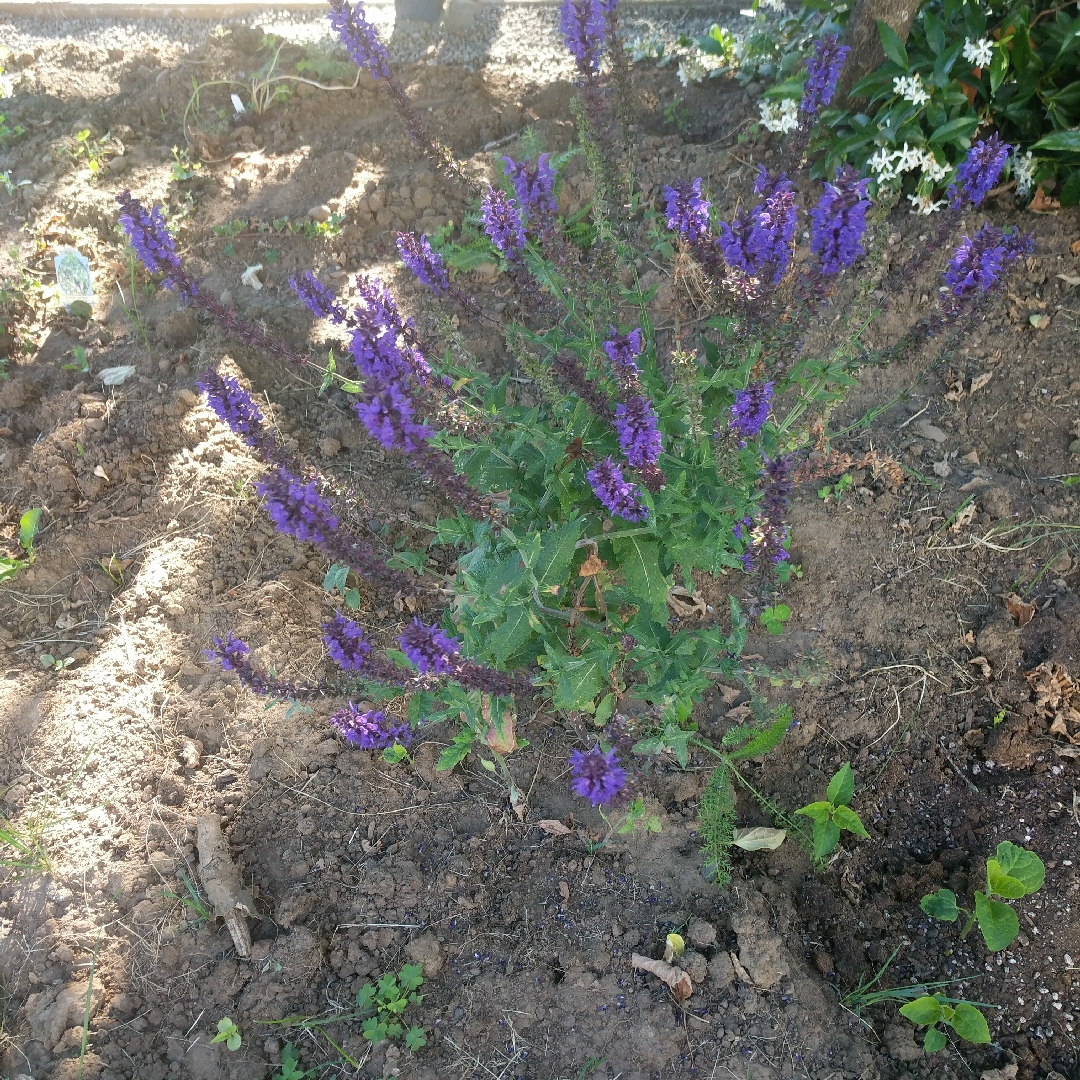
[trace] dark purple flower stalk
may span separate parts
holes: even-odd
[[[978,207],[989,191],[995,186],[1007,160],[1012,145],[1003,142],[996,131],[988,139],[980,140],[973,145],[958,169],[955,182],[949,185],[947,194],[953,207],[958,208],[965,200]]]
[[[362,711],[351,703],[330,716],[330,723],[343,738],[351,744],[365,750],[382,749],[397,744],[407,745],[411,738],[411,731],[407,723],[396,723],[381,710]]]
[[[257,493],[265,500],[265,508],[278,530],[299,540],[325,544],[338,528],[339,520],[332,512],[329,502],[318,494],[316,480],[303,484],[283,466],[269,473],[255,485]]]
[[[481,207],[481,215],[485,231],[495,247],[506,258],[512,258],[525,246],[526,236],[519,206],[515,200],[510,198],[501,189],[489,187],[482,198]]]
[[[325,684],[305,685],[268,677],[251,664],[249,647],[230,632],[224,641],[219,637],[212,638],[211,647],[203,652],[207,659],[218,659],[224,670],[234,672],[242,684],[262,696],[300,701],[324,698],[330,691]]]
[[[614,750],[605,753],[598,746],[586,754],[576,750],[572,752],[570,761],[573,773],[570,789],[579,796],[588,799],[594,807],[609,804],[621,794],[627,782],[627,773],[621,766]]]
[[[301,278],[289,278],[289,285],[305,305],[319,318],[327,318],[340,326],[347,320],[347,314],[343,306],[338,303],[334,295],[311,271],[307,271]]]
[[[208,404],[222,422],[251,447],[264,450],[267,444],[274,446],[266,431],[262,414],[248,392],[232,377],[220,375],[214,368],[207,368],[196,383],[196,387],[206,395]]]
[[[560,27],[566,46],[575,58],[579,74],[587,80],[592,79],[598,71],[604,43],[605,31],[605,10],[599,0],[563,0],[560,12]]]
[[[961,300],[977,292],[985,292],[998,281],[1005,269],[1018,258],[1031,253],[1034,248],[1033,234],[1014,231],[1008,233],[985,221],[973,238],[965,236],[955,253],[944,275],[944,279],[953,297]]]
[[[639,492],[635,485],[625,480],[621,470],[612,457],[607,457],[586,474],[595,495],[608,512],[631,522],[644,521],[648,515],[648,508],[641,502]]]
[[[527,223],[545,234],[551,230],[558,212],[558,204],[554,194],[556,174],[549,164],[549,153],[540,153],[534,167],[529,159],[523,162],[516,162],[505,156],[500,159],[504,165],[504,174],[510,177],[514,188],[517,203]]]
[[[122,211],[119,219],[137,256],[150,273],[168,272],[180,268],[180,260],[175,251],[174,241],[167,229],[162,210],[156,205],[148,214],[139,201],[131,196],[130,192],[126,190],[115,198]]]
[[[433,251],[425,234],[418,239],[414,233],[406,233],[398,232],[396,244],[398,251],[405,265],[419,281],[437,293],[449,290],[450,284],[444,261],[441,255]]]
[[[400,636],[399,641],[402,650],[406,656],[416,667],[419,673],[452,674],[459,649],[457,638],[448,637],[437,624],[426,625],[417,616]]]
[[[788,536],[788,527],[786,522],[793,486],[790,474],[790,462],[788,457],[779,454],[776,459],[764,459],[764,496],[753,543],[743,556],[744,565],[749,572],[755,565],[775,565],[788,561],[790,557],[786,547]]]
[[[503,696],[526,696],[535,694],[535,689],[525,672],[501,672],[469,660],[459,660],[456,663],[451,677],[466,688]]]
[[[806,61],[807,76],[801,103],[801,110],[809,119],[813,119],[822,108],[829,105],[833,97],[842,67],[850,51],[850,47],[838,45],[836,34],[824,36],[814,43],[814,52]]]
[[[379,40],[374,26],[367,21],[362,3],[357,2],[353,8],[347,0],[329,0],[330,11],[328,15],[331,26],[358,67],[367,71],[376,79],[390,79],[389,60],[387,49]]]
[[[640,372],[636,362],[636,357],[641,354],[643,347],[642,331],[638,328],[625,335],[617,334],[614,327],[610,327],[611,337],[603,343],[603,349],[609,361],[610,366],[615,376],[623,386],[633,389],[639,386]]]
[[[365,638],[363,629],[354,621],[337,612],[331,620],[323,624],[323,640],[328,653],[338,666],[347,671],[360,671],[365,668],[372,646]]]
[[[732,408],[731,430],[736,432],[746,440],[757,436],[767,420],[770,408],[774,384],[770,381],[762,383],[755,383],[737,392]]]
[[[662,439],[658,429],[657,416],[650,400],[641,395],[630,398],[625,404],[617,404],[615,412],[615,422],[620,448],[632,466],[655,465],[662,448]]]
[[[564,389],[574,393],[583,400],[598,417],[611,421],[613,417],[613,411],[606,397],[591,381],[576,356],[568,352],[563,352],[557,356],[550,366],[551,376],[561,383]]]
[[[674,232],[689,245],[693,245],[711,240],[710,210],[712,203],[701,194],[702,178],[697,178],[691,182],[679,182],[672,186],[664,186],[663,193],[665,200],[666,222],[668,229]]]
[[[435,434],[434,429],[413,421],[414,406],[411,398],[403,391],[397,382],[382,383],[372,380],[366,400],[358,401],[353,407],[370,435],[374,438],[387,450],[398,449],[410,455]]]
[[[820,260],[822,271],[827,274],[837,273],[841,268],[852,265],[858,257],[865,253],[861,241],[866,229],[866,212],[873,204],[866,194],[868,179],[859,179],[857,172],[850,164],[837,168],[835,183],[825,183],[825,191],[810,213],[811,223],[810,249]]]

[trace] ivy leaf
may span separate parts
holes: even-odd
[[[924,895],[920,901],[920,907],[925,914],[940,921],[955,922],[959,914],[955,894],[949,889],[943,888],[932,894]]]
[[[901,1014],[918,1026],[934,1025],[941,1019],[942,1015],[941,1005],[935,997],[927,995],[909,1002],[899,1009]]]
[[[990,899],[981,892],[975,892],[975,914],[988,949],[993,952],[1001,951],[1013,941],[1019,932],[1018,918],[1014,910],[1007,905]]]
[[[830,803],[834,806],[842,806],[849,803],[854,793],[854,779],[852,769],[848,761],[835,774],[828,785],[827,796]]]
[[[972,1043],[979,1044],[986,1044],[990,1042],[990,1034],[986,1020],[980,1010],[970,1004],[963,1002],[956,1004],[950,1024],[954,1032],[962,1038]]]

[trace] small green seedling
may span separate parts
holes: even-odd
[[[986,861],[986,892],[975,891],[974,912],[958,906],[954,892],[945,888],[921,897],[920,906],[924,913],[940,921],[955,922],[961,912],[968,917],[960,938],[965,938],[977,921],[988,949],[994,953],[1005,949],[1019,934],[1019,921],[1014,909],[994,898],[1018,899],[1038,891],[1045,880],[1045,867],[1041,859],[1033,852],[1004,841],[998,845],[995,857]]]
[[[298,1053],[293,1043],[287,1042],[282,1052],[282,1060],[277,1072],[272,1076],[271,1080],[301,1080],[318,1075],[327,1064],[321,1065],[305,1070],[300,1067]]]
[[[414,1025],[406,1031],[399,1019],[409,1005],[420,1005],[424,995],[415,992],[423,983],[422,966],[405,964],[396,977],[392,972],[385,972],[376,986],[366,982],[358,991],[356,997],[357,1012],[368,1017],[362,1023],[362,1032],[365,1039],[375,1044],[404,1035],[405,1047],[414,1052],[427,1044],[422,1027]]]
[[[193,178],[202,167],[201,162],[192,162],[186,149],[181,151],[175,144],[172,148],[173,162],[170,168],[170,181],[183,182]]]
[[[969,1042],[977,1044],[986,1044],[990,1042],[990,1034],[986,1020],[977,1007],[965,1001],[952,1005],[940,995],[927,995],[910,1002],[900,1008],[901,1014],[918,1026],[927,1026],[924,1042],[924,1049],[931,1054],[946,1047],[946,1035],[935,1026],[940,1023],[953,1029],[954,1033]]]
[[[9,556],[0,556],[0,583],[14,576],[19,569],[32,564],[34,560],[33,541],[39,529],[42,510],[39,506],[26,511],[20,518],[19,527],[18,542],[25,554],[25,560]]]
[[[63,671],[75,663],[74,658],[68,657],[63,659],[55,657],[51,654],[47,653],[41,653],[38,658],[40,663],[46,668],[53,671]]]
[[[80,345],[75,345],[72,351],[75,358],[75,362],[62,365],[62,370],[72,370],[82,372],[89,372],[90,369],[85,348]]]
[[[761,612],[760,620],[764,628],[772,635],[778,636],[783,633],[784,625],[790,618],[792,613],[789,607],[783,603],[766,608]]]
[[[844,474],[833,486],[825,485],[818,490],[818,496],[826,503],[833,497],[838,503],[843,496],[853,487],[854,482],[851,474]]]
[[[242,1037],[236,1024],[230,1017],[223,1017],[218,1021],[217,1028],[218,1034],[210,1041],[214,1043],[225,1042],[228,1051],[235,1051],[239,1049],[242,1043]]]
[[[816,862],[822,860],[837,847],[842,829],[864,838],[869,838],[860,818],[848,805],[854,794],[854,778],[850,763],[845,763],[830,781],[827,791],[827,800],[812,803],[797,810],[796,814],[807,816],[813,820],[813,855]]]

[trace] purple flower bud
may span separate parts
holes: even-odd
[[[985,221],[973,238],[965,236],[952,258],[943,277],[955,298],[963,298],[978,291],[985,292],[999,279],[1003,271],[1018,258],[1031,253],[1034,248],[1034,239],[1031,233],[1007,232]]]
[[[798,213],[793,185],[783,173],[774,176],[762,168],[755,185],[755,193],[766,195],[764,201],[748,211],[740,211],[730,224],[720,223],[720,244],[729,265],[753,277],[760,278],[773,285],[778,284],[789,266]]]
[[[306,306],[318,317],[327,318],[339,325],[346,321],[347,315],[346,311],[337,301],[334,295],[311,271],[307,271],[302,278],[289,278],[289,285]]]
[[[156,205],[148,214],[139,201],[131,196],[130,192],[126,190],[115,198],[122,211],[119,220],[137,256],[147,270],[152,274],[180,268],[180,260],[175,251],[174,241],[167,229],[162,210]],[[172,286],[166,282],[167,288]]]
[[[633,466],[655,465],[662,448],[662,440],[657,425],[657,417],[650,400],[640,395],[631,398],[624,404],[616,405],[615,424],[620,448]]]
[[[558,213],[558,204],[554,194],[555,174],[549,163],[549,154],[543,153],[538,156],[536,167],[532,166],[529,159],[524,162],[515,162],[509,157],[502,157],[505,175],[511,177],[517,202],[526,221],[530,224],[538,224],[541,230],[549,227]]]
[[[421,283],[427,286],[437,293],[449,289],[449,280],[442,255],[433,251],[425,234],[418,239],[414,233],[404,233],[398,232],[396,242],[398,251],[405,265]]]
[[[506,257],[510,257],[524,247],[526,240],[526,234],[517,202],[506,195],[501,189],[489,187],[483,195],[481,203],[481,215],[485,231],[497,250]]]
[[[640,374],[635,359],[642,351],[643,344],[642,331],[636,328],[628,335],[618,335],[611,326],[610,331],[612,336],[603,343],[603,349],[617,378],[627,384],[636,384]]]
[[[958,169],[955,182],[948,187],[947,194],[953,207],[958,207],[965,200],[976,206],[980,205],[989,191],[994,187],[1006,163],[1012,145],[1003,142],[996,131],[988,139],[980,140],[973,145]]]
[[[680,182],[662,189],[665,200],[667,228],[676,233],[687,243],[692,244],[708,240],[710,232],[710,220],[709,213],[712,203],[701,194],[702,178],[697,178],[690,183]]]
[[[362,3],[358,2],[352,7],[347,0],[329,0],[330,9],[328,16],[332,29],[336,33],[354,62],[362,69],[366,70],[375,78],[390,79],[389,58],[387,49],[379,40],[374,26],[367,21]]]
[[[560,11],[560,27],[566,46],[575,58],[579,72],[586,77],[598,71],[605,35],[605,10],[599,0],[563,0]]]
[[[354,621],[337,612],[334,617],[323,625],[323,640],[328,653],[338,666],[347,671],[360,671],[364,668],[372,648],[371,643],[365,640],[362,627]]]
[[[414,664],[421,675],[430,671],[436,674],[450,674],[454,667],[454,658],[458,653],[458,640],[446,635],[437,624],[426,625],[417,616],[399,638],[400,645],[407,658]]]
[[[404,723],[396,723],[382,711],[361,711],[350,702],[346,707],[333,714],[330,718],[330,723],[345,740],[361,749],[380,749],[391,746],[396,743],[407,744],[411,737],[409,726]]]
[[[250,396],[233,377],[222,376],[213,369],[208,369],[195,385],[206,395],[209,405],[219,418],[236,434],[240,436],[251,446],[260,445],[264,421],[258,408]]]
[[[366,400],[358,401],[353,407],[370,435],[374,438],[387,450],[398,449],[411,454],[434,435],[434,430],[426,425],[413,422],[414,406],[412,400],[396,382],[382,383],[373,380],[374,388]]]
[[[751,384],[744,390],[737,391],[732,409],[731,429],[747,439],[757,436],[767,419],[770,407],[774,383],[768,382]]]
[[[589,752],[572,751],[570,761],[573,773],[570,789],[579,796],[588,799],[594,807],[609,804],[619,796],[625,788],[628,778],[626,771],[621,766],[614,750],[604,753],[599,746]]]
[[[824,36],[814,43],[814,52],[806,61],[807,77],[804,87],[801,109],[809,118],[812,118],[824,107],[829,105],[833,97],[842,67],[851,48],[843,46],[837,44],[837,35],[833,34]]]
[[[299,540],[325,544],[338,528],[339,520],[332,512],[329,502],[318,494],[315,480],[304,484],[289,473],[285,466],[269,473],[255,485],[257,493],[265,500],[265,508],[278,530]]]
[[[811,250],[819,258],[823,272],[829,274],[837,273],[841,268],[852,265],[859,256],[865,254],[861,241],[866,228],[866,212],[873,204],[866,194],[868,179],[860,179],[853,166],[845,165],[837,169],[835,183],[825,183],[825,191],[811,212]]]
[[[246,658],[250,652],[249,646],[230,631],[224,640],[219,637],[213,637],[211,649],[204,650],[208,659],[219,659],[223,670],[236,670],[247,664]]]
[[[648,508],[641,502],[639,491],[635,484],[625,481],[621,470],[611,457],[607,457],[586,474],[594,494],[609,513],[631,522],[644,521],[648,515]]]

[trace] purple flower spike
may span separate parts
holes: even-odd
[[[974,206],[979,206],[998,180],[1007,160],[1012,145],[1003,142],[995,131],[988,139],[980,140],[973,145],[957,172],[956,181],[948,186],[947,193],[953,207],[959,207],[964,200],[969,201]]]
[[[450,285],[444,261],[441,255],[433,251],[425,234],[418,239],[414,233],[399,233],[396,242],[398,251],[405,265],[421,283],[427,286],[437,293],[447,291]]]
[[[373,646],[365,640],[362,626],[338,612],[331,620],[323,624],[323,640],[328,653],[337,665],[346,671],[361,671],[364,667]]]
[[[549,154],[543,153],[538,156],[536,165],[532,166],[529,158],[524,162],[515,162],[509,157],[502,157],[505,175],[511,178],[518,204],[527,222],[538,225],[542,231],[552,223],[558,212],[558,204],[554,194],[555,174],[549,163]]]
[[[218,659],[225,671],[242,669],[246,664],[245,658],[250,652],[250,647],[230,631],[224,640],[219,637],[212,638],[212,647],[204,651],[208,659]]]
[[[436,674],[450,674],[454,667],[454,659],[458,652],[458,640],[446,635],[436,624],[426,625],[417,616],[398,639],[402,650],[410,661],[416,666],[421,675],[430,671]]]
[[[820,260],[823,273],[834,274],[842,268],[853,264],[857,258],[865,253],[861,241],[866,228],[866,212],[873,204],[866,194],[868,179],[860,179],[853,166],[845,165],[837,169],[835,183],[825,183],[826,190],[810,213],[811,223],[810,249]]]
[[[751,212],[740,210],[735,214],[731,223],[721,222],[719,243],[725,259],[730,266],[752,277],[757,273],[752,250],[752,240],[755,227],[755,218]]]
[[[851,48],[843,46],[837,44],[837,34],[827,35],[815,42],[813,55],[806,61],[807,75],[800,109],[811,119],[818,114],[821,108],[829,105],[833,97],[842,67]]]
[[[566,46],[575,58],[579,72],[586,77],[598,71],[605,35],[605,7],[599,0],[563,0],[560,12],[560,27]]]
[[[523,248],[527,240],[519,206],[515,200],[510,198],[500,189],[489,187],[482,198],[481,214],[485,232],[499,252],[506,257],[510,257]]]
[[[639,491],[635,484],[625,481],[621,469],[609,456],[587,473],[587,478],[596,497],[610,513],[631,522],[644,521],[648,515],[647,507],[640,501]]]
[[[615,423],[620,447],[630,464],[639,467],[645,465],[655,465],[662,448],[662,439],[657,427],[657,417],[650,400],[642,396],[631,397],[625,404],[618,404],[615,411]]]
[[[731,429],[746,439],[756,437],[766,422],[770,408],[774,383],[768,382],[751,384],[744,390],[737,391],[732,409]]]
[[[395,381],[384,384],[376,384],[378,388],[366,401],[358,401],[353,407],[369,433],[374,438],[387,450],[399,449],[411,454],[434,435],[434,430],[426,425],[413,422],[414,407],[412,400]]]
[[[374,26],[367,21],[362,2],[351,6],[347,0],[329,0],[330,9],[328,16],[331,26],[355,63],[362,69],[366,70],[375,78],[390,79],[389,58],[387,49],[379,40]]]
[[[985,292],[998,280],[1005,269],[1018,258],[1031,253],[1034,248],[1033,234],[1014,232],[1006,233],[998,227],[985,222],[972,238],[964,236],[943,277],[954,298],[964,298],[976,292]]]
[[[206,396],[209,405],[219,418],[235,433],[251,445],[255,445],[263,430],[263,417],[251,397],[234,378],[220,375],[212,369],[208,369],[196,385]]]
[[[333,515],[329,502],[318,494],[315,480],[304,484],[290,474],[285,466],[267,475],[255,485],[257,493],[264,498],[266,510],[279,531],[303,541],[311,541],[318,544],[327,543],[338,527],[339,519]]]
[[[156,205],[148,214],[139,201],[131,196],[130,192],[126,190],[115,198],[121,209],[120,222],[139,259],[150,273],[168,272],[169,268],[180,269],[180,260],[175,251],[174,241],[167,229],[162,210]],[[166,282],[167,288],[172,286]]]
[[[345,740],[361,749],[382,749],[398,743],[407,744],[411,736],[410,728],[404,723],[396,723],[382,711],[361,711],[350,702],[346,707],[333,714],[330,718],[330,723]]]
[[[690,183],[682,182],[663,188],[666,212],[666,222],[668,229],[676,233],[686,242],[692,244],[708,240],[710,231],[709,211],[712,203],[701,194],[702,178],[697,178]]]
[[[762,169],[755,184],[755,193],[765,196],[764,202],[747,211],[740,211],[730,224],[721,222],[720,246],[729,265],[753,277],[763,278],[774,286],[782,279],[790,263],[792,245],[797,224],[796,195],[792,184],[783,173],[774,176]]]
[[[635,358],[642,352],[643,344],[642,332],[639,328],[626,335],[618,335],[611,326],[610,331],[612,336],[602,344],[604,351],[616,376],[625,383],[636,384],[640,374]]]
[[[626,785],[628,778],[626,771],[621,766],[614,750],[604,753],[598,745],[591,752],[572,751],[570,761],[573,773],[570,789],[579,796],[588,799],[594,807],[609,804],[621,794]]]
[[[343,306],[338,303],[334,295],[311,271],[307,271],[302,278],[289,278],[289,285],[301,300],[317,317],[329,319],[340,326],[346,319],[347,314]]]

